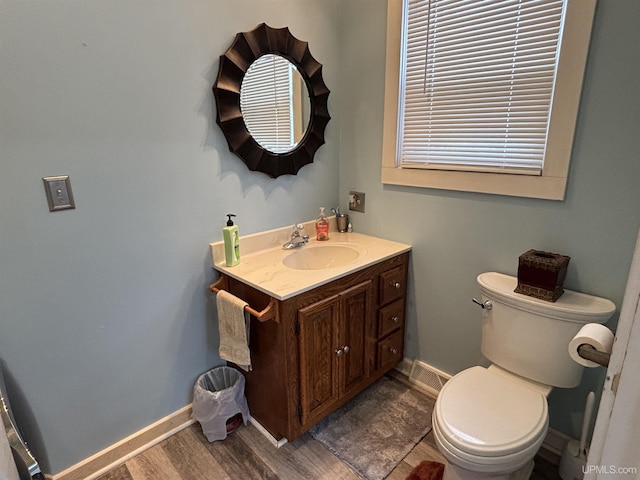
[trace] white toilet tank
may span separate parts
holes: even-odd
[[[543,384],[557,387],[572,388],[580,383],[584,367],[573,361],[568,352],[568,344],[585,323],[605,323],[617,309],[610,300],[568,290],[554,303],[513,292],[518,283],[515,277],[493,272],[479,274],[477,280],[481,288],[483,302],[491,301],[492,309],[482,309],[482,335],[481,352],[493,363],[516,374]]]

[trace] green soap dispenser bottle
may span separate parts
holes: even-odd
[[[227,226],[223,228],[223,235],[226,265],[228,267],[237,265],[240,261],[239,240],[238,226],[233,224],[232,217],[236,216],[233,214],[227,214],[228,219]]]

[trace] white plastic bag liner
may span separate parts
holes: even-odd
[[[204,434],[210,442],[225,439],[227,435],[226,426],[226,421],[238,413],[242,415],[245,426],[249,419],[249,410],[244,392],[245,378],[239,371],[227,366],[214,368],[198,377],[193,390],[192,417],[200,423]]]

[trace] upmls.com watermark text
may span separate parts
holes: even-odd
[[[582,474],[589,474],[597,473],[595,474],[616,475],[638,475],[638,468],[636,467],[625,466],[609,465],[586,465],[582,467]]]

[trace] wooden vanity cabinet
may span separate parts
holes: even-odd
[[[364,389],[397,364],[403,358],[407,271],[409,253],[404,253],[286,300],[276,302],[276,319],[262,322],[252,317],[250,332],[252,371],[243,373],[246,379],[245,391],[251,415],[277,439],[284,437],[291,441],[298,437],[327,415]],[[230,292],[246,301],[255,309],[263,309],[269,302],[271,297],[228,276],[228,287]]]

